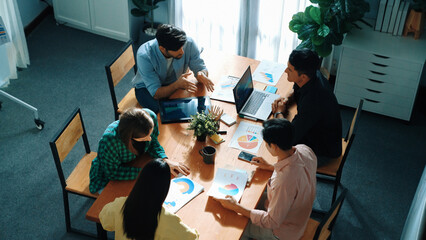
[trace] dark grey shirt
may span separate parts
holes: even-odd
[[[305,144],[311,148],[317,156],[328,157],[333,158],[341,155],[342,147],[342,126],[339,106],[336,98],[327,80],[317,70],[317,77],[312,79],[301,88],[294,84],[294,98],[297,104],[297,113],[292,122],[295,128],[295,136],[293,145],[300,144]]]

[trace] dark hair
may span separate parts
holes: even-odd
[[[313,79],[316,75],[316,71],[319,69],[320,65],[320,61],[319,57],[316,52],[313,51],[305,48],[306,49],[297,49],[293,50],[289,57],[289,61],[290,63],[298,73],[299,75],[303,74],[307,75],[310,79]]]
[[[129,140],[133,138],[138,138],[147,136],[152,128],[155,126],[153,120],[147,112],[142,109],[138,108],[128,108],[121,114],[119,119],[120,121],[118,125],[118,132],[119,136],[128,149],[129,147]]]
[[[158,42],[159,46],[163,47],[167,50],[176,51],[180,49],[185,43],[187,39],[186,37],[186,33],[184,31],[177,27],[173,26],[169,24],[161,24],[157,29],[156,38]]]
[[[140,240],[145,239],[154,239],[155,234],[158,224],[158,220],[162,210],[162,205],[168,193],[170,185],[170,169],[168,164],[161,159],[154,159],[146,164],[140,173],[138,178],[122,209],[123,217],[123,228],[127,238]]]
[[[264,122],[263,125],[264,129],[262,131],[263,138],[266,143],[271,144],[276,144],[280,149],[285,150],[290,150],[292,147],[292,143],[294,135],[294,128],[291,122],[285,119],[271,119]]]

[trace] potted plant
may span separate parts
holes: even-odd
[[[197,137],[197,141],[205,141],[206,137],[206,136],[210,136],[215,134],[217,132],[218,128],[218,121],[215,116],[211,113],[207,113],[201,112],[191,116],[190,124],[189,125],[187,129],[188,130],[194,130],[194,136]]]
[[[157,4],[161,2],[166,0],[132,0],[132,1],[136,7],[131,10],[131,14],[136,17],[145,17],[145,15],[148,19],[148,22],[146,18],[145,19],[145,23],[139,35],[139,45],[154,38],[155,38],[156,31],[157,27],[159,24],[154,23],[154,18],[153,11],[159,7]]]
[[[360,21],[370,26],[372,26],[361,19],[365,13],[369,11],[369,4],[363,0],[310,0],[311,3],[318,4],[318,6],[310,6],[306,7],[305,11],[294,14],[289,24],[289,30],[298,34],[298,38],[303,41],[297,46],[297,49],[307,48],[317,52],[318,56],[325,57],[331,54],[333,44],[334,45],[338,45],[342,44],[344,35],[354,27],[361,28],[354,22]]]

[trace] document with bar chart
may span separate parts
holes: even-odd
[[[260,147],[263,141],[261,134],[263,127],[259,125],[250,124],[250,123],[241,121],[243,122],[240,122],[238,127],[230,142],[229,147],[235,148],[256,154]]]
[[[286,68],[286,65],[275,62],[263,60],[257,67],[254,73],[253,74],[253,79],[256,81],[275,86],[281,77],[284,72]]]

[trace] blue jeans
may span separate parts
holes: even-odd
[[[147,108],[151,110],[156,114],[159,112],[159,104],[158,100],[154,99],[153,97],[146,88],[135,88],[135,94],[137,99],[139,103],[142,107]]]

